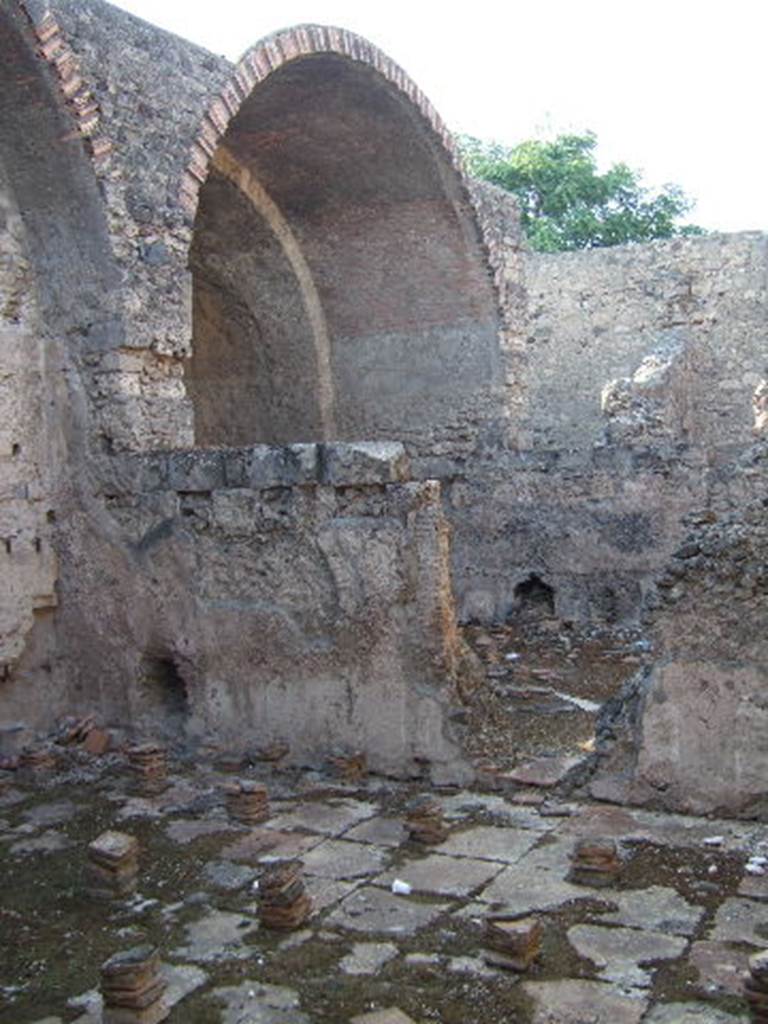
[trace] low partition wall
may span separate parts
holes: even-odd
[[[403,446],[395,443],[301,445],[156,453],[115,457],[101,497],[121,539],[118,560],[84,550],[83,559],[101,568],[93,586],[90,625],[102,651],[98,671],[117,674],[111,685],[102,679],[101,694],[113,718],[142,729],[191,739],[209,738],[245,749],[287,744],[289,763],[315,764],[333,752],[363,750],[371,769],[398,776],[420,774],[428,765],[435,780],[463,781],[469,776],[450,720],[459,652],[450,580],[448,528],[443,515],[439,482],[411,480]]]

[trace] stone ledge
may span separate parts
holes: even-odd
[[[104,494],[119,495],[165,491],[199,493],[227,489],[243,489],[260,490],[278,487],[311,486],[324,485],[337,487],[379,485],[405,482],[411,479],[411,467],[403,445],[399,442],[332,442],[277,446],[261,445],[232,449],[192,449],[187,451],[157,452],[113,456],[104,466],[101,489]]]
[[[336,442],[319,445],[319,482],[333,486],[381,484],[403,482],[411,478],[409,459],[401,442],[369,442],[341,443]]]

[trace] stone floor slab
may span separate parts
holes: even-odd
[[[350,1024],[416,1024],[413,1020],[403,1012],[397,1008],[387,1008],[373,1011],[351,1018]]]
[[[407,839],[407,833],[402,819],[377,816],[356,825],[343,834],[344,839],[375,844],[386,847],[397,847]]]
[[[68,848],[73,845],[72,841],[65,835],[54,830],[48,830],[38,836],[22,839],[12,844],[9,848],[10,854],[16,856],[25,856],[31,854],[45,854],[58,852]]]
[[[444,896],[465,897],[479,887],[484,885],[502,869],[502,864],[465,857],[453,857],[441,854],[433,854],[419,860],[412,860],[401,864],[395,869],[376,878],[376,884],[389,886],[397,878],[410,884],[414,891]]]
[[[616,924],[631,928],[652,930],[666,934],[691,936],[705,913],[705,908],[689,903],[673,889],[659,886],[651,886],[641,890],[603,890],[605,898],[618,907],[616,911],[600,914],[599,920],[601,924]]]
[[[741,942],[762,948],[768,944],[768,904],[743,898],[734,897],[725,900],[717,911],[713,926],[706,937],[711,941],[734,942]]]
[[[201,969],[192,965],[162,964],[160,970],[168,985],[164,996],[164,1000],[167,1006],[172,1007],[178,1003],[207,982],[208,975]]]
[[[257,872],[254,868],[234,863],[230,861],[221,861],[207,863],[203,870],[203,874],[207,881],[217,888],[228,891],[233,891],[243,888],[255,879]]]
[[[243,940],[254,932],[259,926],[254,920],[243,915],[215,910],[186,926],[185,934],[186,944],[174,950],[172,955],[182,960],[204,963],[248,958],[253,955],[252,947],[245,946]]]
[[[748,1024],[749,1016],[733,1016],[703,1003],[686,1002],[678,1003],[657,1004],[644,1020],[644,1024]]]
[[[127,798],[123,804],[116,813],[115,817],[117,821],[124,821],[136,818],[156,819],[167,815],[167,810],[160,805],[155,798],[148,798],[135,796]]]
[[[652,983],[652,971],[642,966],[652,961],[677,959],[684,953],[687,943],[683,937],[635,929],[589,925],[575,925],[567,931],[568,940],[577,952],[594,963],[601,978],[626,986],[645,988]]]
[[[517,865],[505,869],[477,896],[479,900],[522,916],[535,911],[550,911],[572,902],[582,900],[600,900],[604,902],[610,898],[605,895],[605,890],[596,890],[582,886],[573,885],[554,872],[544,871],[528,874]]]
[[[246,835],[221,850],[220,856],[226,859],[253,864],[264,864],[278,860],[300,858],[322,841],[322,837],[317,835],[303,835],[299,833],[286,832],[270,829],[254,828]]]
[[[351,879],[367,877],[381,871],[388,859],[387,854],[381,849],[371,845],[336,839],[326,839],[303,856],[305,874],[339,880]]]
[[[536,832],[493,826],[477,826],[452,834],[440,847],[441,854],[490,860],[509,864],[516,863],[538,841],[539,836]]]
[[[237,986],[216,987],[210,994],[210,999],[224,1004],[225,1008],[220,1019],[221,1024],[311,1024],[309,1017],[299,1010],[299,998],[297,993],[290,989],[278,986],[264,984],[256,981],[246,981]]]
[[[495,970],[491,967],[482,959],[478,957],[464,956],[450,957],[445,968],[450,972],[456,974],[464,974],[476,977],[494,978],[499,976],[499,971]],[[508,982],[516,980],[515,975],[507,975],[506,979]]]
[[[643,840],[664,846],[692,847],[711,850],[734,851],[744,849],[748,839],[761,830],[755,826],[731,821],[718,821],[683,815],[624,808],[615,805],[586,805],[579,815],[567,820],[560,828],[562,834],[609,836],[621,840]],[[717,847],[708,847],[704,840],[716,835],[723,836],[723,843]]]
[[[515,805],[500,795],[479,793],[470,791],[462,791],[439,800],[446,820],[452,821],[461,820],[479,814],[488,814],[501,819],[513,827],[530,829],[543,832],[552,830],[557,823],[540,817],[538,811],[530,807]]]
[[[42,827],[53,826],[65,823],[77,815],[81,809],[70,800],[62,800],[34,806],[26,810],[22,816],[24,820],[36,827]]]
[[[351,952],[340,961],[339,968],[343,973],[354,975],[372,975],[377,973],[383,966],[397,955],[398,949],[394,944],[386,942],[380,943],[356,943]]]
[[[327,908],[337,903],[358,887],[358,882],[341,881],[317,877],[306,877],[305,882],[305,887],[312,900],[314,913],[318,913]]]
[[[632,812],[635,819],[648,835],[651,841],[660,845],[717,850],[728,852],[744,850],[750,838],[764,832],[765,826],[731,820],[713,819],[638,809]],[[717,836],[722,837],[722,842],[716,846],[710,846],[704,841]]]
[[[603,982],[584,980],[564,980],[560,981],[524,982],[522,988],[535,1003],[531,1024],[604,1024],[639,1024],[648,1004],[647,998],[639,993],[623,994],[614,987]]]
[[[292,810],[276,816],[268,823],[267,827],[279,829],[301,829],[330,836],[338,836],[356,824],[375,815],[379,808],[373,803],[348,799],[321,802],[308,802],[298,805]]]
[[[520,861],[520,869],[525,871],[527,875],[534,876],[545,872],[556,874],[563,879],[570,872],[572,855],[576,841],[572,836],[561,836],[557,834],[550,834],[540,840],[538,844],[525,853]]]
[[[698,971],[698,979],[693,985],[700,991],[710,995],[725,994],[741,996],[743,992],[743,975],[748,966],[749,955],[747,951],[719,942],[700,941],[693,944],[689,953],[689,963]]]
[[[181,845],[186,845],[201,837],[227,832],[241,831],[240,827],[233,824],[224,818],[209,818],[205,819],[177,819],[168,824],[165,830],[166,834],[172,841]]]
[[[448,905],[443,903],[426,903],[417,901],[409,897],[396,896],[382,889],[371,886],[367,886],[350,893],[331,914],[326,922],[329,927],[341,927],[352,931],[398,935],[411,935],[428,925],[448,909]]]

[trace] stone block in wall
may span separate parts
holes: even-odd
[[[186,492],[208,492],[224,487],[225,483],[224,460],[223,453],[218,450],[197,450],[188,452],[172,453],[168,458],[168,482],[171,489]]]
[[[624,475],[630,470],[637,455],[630,447],[615,445],[596,445],[592,450],[592,462],[596,470]]]
[[[318,459],[317,444],[295,444],[286,446],[270,446],[262,445],[254,446],[244,451],[242,467],[243,477],[241,485],[255,489],[290,486],[313,485],[318,482]]]
[[[403,445],[399,442],[369,442],[347,443],[334,442],[320,445],[320,482],[334,486],[383,484],[403,482],[410,478],[410,464]]]
[[[138,491],[139,463],[133,456],[119,455],[104,460],[99,472],[100,488],[103,493],[111,496],[132,494]]]
[[[163,490],[167,488],[169,472],[168,457],[166,453],[159,452],[145,455],[134,457],[137,467],[137,490],[142,491],[148,491]]]
[[[125,329],[122,320],[116,318],[99,321],[91,324],[82,332],[82,348],[84,352],[112,352],[122,349],[126,342]]]

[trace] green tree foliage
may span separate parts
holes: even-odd
[[[520,206],[523,226],[532,248],[546,252],[601,247],[704,233],[701,228],[677,223],[694,205],[679,186],[668,183],[655,193],[643,186],[640,175],[622,163],[615,164],[602,174],[598,172],[595,153],[597,138],[592,132],[581,134],[563,134],[551,141],[528,140],[510,148],[468,137],[462,138],[462,149],[469,173],[516,194]]]

